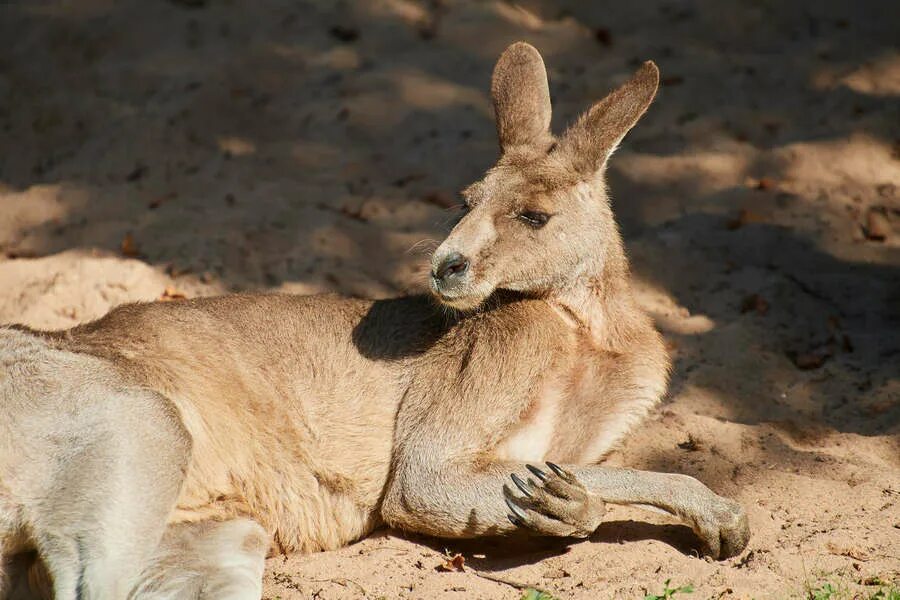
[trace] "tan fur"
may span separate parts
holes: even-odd
[[[526,529],[546,535],[588,535],[602,520],[605,501],[654,506],[688,521],[714,556],[730,556],[747,545],[747,520],[740,508],[688,477],[600,467],[595,465],[659,400],[666,388],[668,361],[660,336],[632,298],[625,251],[608,203],[603,176],[607,157],[649,106],[659,81],[656,66],[647,62],[631,80],[595,106],[558,139],[549,131],[550,105],[543,63],[535,48],[519,42],[499,59],[492,83],[502,154],[496,166],[464,193],[470,210],[434,254],[435,270],[454,253],[467,257],[467,267],[449,287],[435,275],[434,293],[452,312],[423,296],[373,302],[330,296],[239,295],[160,304],[125,305],[95,322],[57,333],[0,328],[0,556],[10,561],[35,549],[52,578],[56,598],[164,597],[179,592],[217,598],[258,597],[261,562],[265,550],[310,551],[334,548],[366,535],[381,523],[441,536],[466,537]],[[533,229],[519,217],[524,210],[551,214],[545,226]],[[523,463],[549,460],[564,466],[533,476]]]

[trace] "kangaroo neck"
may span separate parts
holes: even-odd
[[[629,316],[634,309],[634,300],[627,280],[628,266],[623,254],[610,253],[614,255],[597,274],[586,274],[568,286],[548,294],[546,300],[569,324],[585,332],[596,348],[613,351],[618,351],[626,346],[631,323]]]

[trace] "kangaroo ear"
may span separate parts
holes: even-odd
[[[517,42],[508,47],[499,58],[493,72],[491,93],[495,111],[498,134],[501,149],[504,153],[514,146],[533,145],[548,141],[551,116],[551,106],[547,75],[543,61],[538,51],[532,46],[524,42]]]
[[[603,168],[608,158],[615,150],[623,138],[645,112],[655,96],[659,82],[659,70],[652,61],[647,61],[638,70],[631,79],[605,97],[579,118],[566,132],[560,144],[560,149],[568,153],[575,168],[586,175],[592,175]]]

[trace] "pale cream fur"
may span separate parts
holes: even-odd
[[[690,523],[712,556],[731,556],[745,547],[749,533],[742,508],[689,477],[602,467],[595,464],[658,402],[665,390],[669,363],[660,336],[633,300],[623,245],[610,209],[603,176],[607,157],[652,102],[658,83],[657,68],[650,62],[558,138],[549,131],[550,102],[543,62],[535,49],[519,42],[500,56],[492,83],[501,147],[499,163],[464,193],[470,210],[433,255],[435,299],[423,296],[373,302],[332,296],[238,295],[169,303],[124,305],[95,322],[60,332],[36,332],[19,326],[0,330],[0,556],[5,561],[0,596],[27,597],[51,585],[56,599],[143,597],[258,598],[265,552],[310,552],[345,545],[384,524],[439,536],[460,537],[528,531],[545,535],[588,536],[603,518],[605,501],[659,508]],[[525,462],[560,462],[530,470]]]

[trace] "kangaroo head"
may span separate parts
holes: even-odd
[[[481,179],[463,191],[467,212],[432,256],[431,290],[444,304],[464,311],[476,308],[496,290],[505,289],[543,297],[578,284],[582,279],[602,277],[610,258],[621,253],[621,241],[606,192],[604,177],[606,161],[651,103],[658,87],[659,73],[653,62],[645,62],[629,81],[590,108],[559,138],[550,131],[551,107],[547,76],[542,59],[536,48],[519,41],[505,50],[494,68],[491,88],[501,152],[498,162]]]

